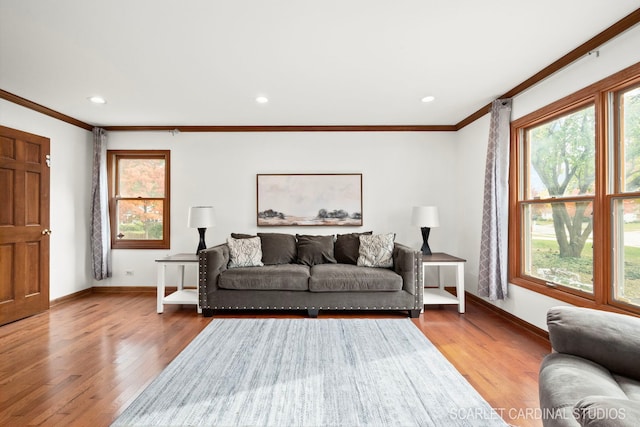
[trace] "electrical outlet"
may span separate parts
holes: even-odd
[[[134,275],[134,271],[132,270],[126,270],[125,273],[127,276],[132,276]]]

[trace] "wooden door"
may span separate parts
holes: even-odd
[[[5,324],[47,310],[49,306],[49,228],[49,195],[50,173],[48,165],[50,142],[47,138],[0,126],[0,325]]]

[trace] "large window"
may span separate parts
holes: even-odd
[[[169,202],[170,152],[161,150],[108,150],[108,167],[110,200],[109,204],[111,223],[111,243],[113,249],[170,249],[169,213],[170,209]]]
[[[583,307],[609,306],[640,313],[640,63],[575,94],[522,118],[512,122],[510,222],[510,282]]]

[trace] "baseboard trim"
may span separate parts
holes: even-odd
[[[59,298],[54,299],[50,301],[50,307],[52,307],[69,301],[89,295],[94,292],[92,288],[88,288]]]
[[[95,293],[128,293],[132,292],[143,293],[156,293],[156,286],[94,286],[62,297],[50,300],[50,307],[51,307]],[[169,292],[175,291],[177,287],[169,287],[171,286],[165,288]]]
[[[141,293],[156,293],[156,286],[95,286],[92,288],[94,293],[128,293],[132,292]],[[169,289],[169,287],[166,288]]]
[[[507,321],[512,323],[549,342],[549,335],[547,331],[527,322],[500,308],[490,303],[484,299],[468,292],[465,292],[465,296],[467,300],[472,301],[483,308],[493,312]]]

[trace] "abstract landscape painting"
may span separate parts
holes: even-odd
[[[257,226],[362,226],[362,174],[257,174]]]

